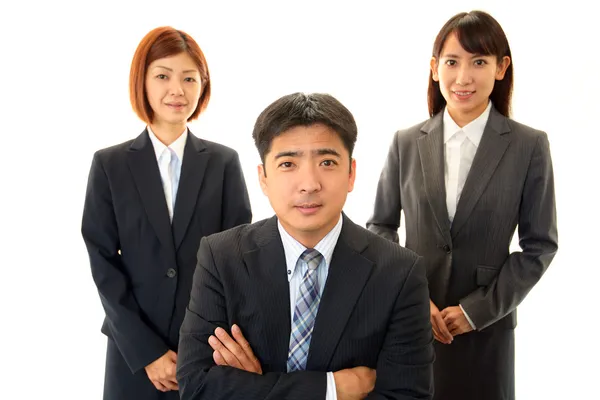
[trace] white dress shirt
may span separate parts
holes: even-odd
[[[176,196],[178,189],[180,179],[183,156],[188,134],[187,128],[174,142],[167,146],[158,139],[149,126],[147,128],[150,139],[154,148],[159,168],[162,184],[170,219],[172,221],[175,204]]]
[[[477,118],[461,128],[458,126],[449,114],[446,106],[443,117],[444,151],[445,167],[444,172],[446,192],[446,202],[450,223],[452,223],[455,215],[457,206],[469,172],[484,131],[491,110],[492,104],[490,100],[487,107],[483,113]],[[460,306],[472,328],[475,329],[475,326],[462,307]]]
[[[303,277],[308,267],[307,263],[303,262],[298,262],[300,256],[307,248],[287,233],[278,220],[278,228],[283,244],[286,261],[288,280],[289,284],[291,316],[290,323],[293,327],[293,319],[297,297]],[[318,279],[318,287],[320,295],[322,295],[333,253],[341,232],[343,219],[340,214],[339,221],[334,227],[314,248],[316,250],[320,252],[323,258],[317,269]],[[335,381],[333,376],[333,372],[327,372],[327,385],[326,400],[337,400],[337,395]]]

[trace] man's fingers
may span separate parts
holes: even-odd
[[[216,351],[217,351],[224,346],[222,344],[215,336],[211,335],[209,338],[208,342],[212,349]]]
[[[253,355],[252,349],[249,343],[245,338],[242,333],[240,327],[234,324],[232,327],[232,333],[235,340],[241,347],[246,353],[246,354]]]
[[[209,338],[209,343],[214,350],[219,352],[224,359],[228,366],[240,369],[244,369],[239,361],[217,337],[211,335]]]
[[[262,369],[260,363],[258,359],[253,352],[252,348],[250,344],[243,335],[241,330],[238,325],[234,324],[232,327],[232,332],[233,336],[236,341],[240,346],[244,352],[248,360],[251,364],[252,372],[256,372],[262,374]],[[241,360],[242,364],[245,361]]]
[[[214,360],[216,365],[219,366],[228,366],[228,365],[223,357],[220,353],[219,351],[215,350],[213,353],[213,360]]]
[[[241,365],[241,369],[243,369],[250,372],[254,372],[255,368],[254,362],[252,360],[247,354],[240,343],[230,337],[225,330],[221,328],[217,328],[215,332],[217,335],[217,337],[230,352],[235,356]],[[239,335],[236,336],[240,337],[246,343],[247,347],[251,347],[250,346],[239,330]],[[222,355],[225,357],[225,354]]]
[[[217,328],[214,333],[224,346],[234,355],[239,358],[239,357],[243,356],[243,351],[240,345],[233,339],[231,337],[225,330],[221,328]]]

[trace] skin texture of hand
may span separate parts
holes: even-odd
[[[169,350],[164,355],[145,367],[145,370],[149,379],[159,391],[166,392],[172,390],[178,390],[178,384],[176,378],[176,364],[177,356],[175,352]]]
[[[262,369],[259,361],[253,352],[251,346],[242,334],[241,330],[236,324],[231,327],[232,337],[223,328],[216,328],[215,335],[209,336],[209,343],[214,351],[213,356],[216,365],[221,366],[228,366],[249,372],[256,373],[262,375]],[[373,389],[375,384],[376,374],[375,370],[364,367],[356,367],[335,372],[334,375],[338,400],[355,400],[364,399]]]
[[[440,314],[446,326],[451,334],[455,336],[469,332],[473,330],[462,310],[459,306],[451,306],[453,307],[448,307],[442,310]]]
[[[447,326],[441,313],[436,305],[430,300],[430,318],[434,336],[436,340],[442,343],[447,344],[452,343],[453,337]]]
[[[337,395],[337,400],[359,400],[363,399],[374,389],[376,378],[376,371],[366,367],[357,367],[338,371],[333,374],[335,382]]]
[[[234,324],[231,329],[233,339],[223,328],[217,328],[214,335],[209,337],[209,343],[214,351],[213,356],[216,365],[221,366],[228,366],[262,375],[262,369],[259,361],[255,355],[249,343],[243,335],[240,328]]]

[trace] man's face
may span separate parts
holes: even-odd
[[[288,233],[306,247],[312,248],[335,226],[339,219],[348,193],[352,191],[354,186],[356,165],[354,160],[350,161],[350,156],[339,135],[330,128],[322,124],[316,124],[309,126],[299,126],[289,129],[273,139],[270,150],[265,157],[264,164],[257,167],[261,188],[269,200],[281,224]]]

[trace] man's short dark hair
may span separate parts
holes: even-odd
[[[273,139],[288,130],[297,126],[310,126],[319,123],[329,127],[338,134],[351,158],[357,137],[357,127],[353,116],[349,110],[335,98],[328,94],[314,93],[310,94],[294,93],[280,98],[267,107],[258,117],[253,130],[253,138],[263,164],[266,156],[270,150]]]

